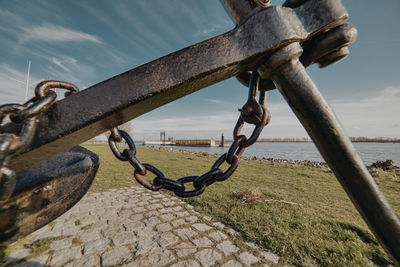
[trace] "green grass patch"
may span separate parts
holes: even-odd
[[[84,231],[88,230],[92,228],[93,224],[88,224],[90,225],[87,225],[81,228],[82,231]]]
[[[41,239],[29,244],[24,244],[24,247],[31,249],[31,257],[34,257],[49,249],[50,248],[50,244],[55,241],[58,240],[65,238],[64,236],[60,236],[58,237],[54,237]]]
[[[234,175],[224,182],[216,183],[208,188],[203,195],[185,200],[195,206],[196,210],[209,215],[240,232],[244,238],[255,243],[262,248],[270,250],[282,257],[283,263],[301,266],[319,265],[328,266],[365,266],[370,265],[389,266],[391,262],[373,236],[344,191],[331,172],[305,167],[283,167],[260,161],[241,160],[238,168]],[[148,162],[163,171],[166,176],[175,179],[189,175],[200,175],[208,170],[217,157],[138,148],[137,157],[143,163]],[[87,145],[86,147],[100,155],[101,165],[91,191],[100,191],[134,185],[133,168],[127,163],[116,160],[107,145]],[[376,181],[398,215],[400,208],[400,182],[392,173],[380,172],[375,175]],[[262,193],[257,199],[246,199],[249,189],[256,189]]]

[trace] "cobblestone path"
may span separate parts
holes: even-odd
[[[1,266],[104,266],[174,266],[225,266],[273,266],[278,263],[279,257],[269,252],[260,250],[253,243],[246,243],[237,237],[238,233],[231,229],[227,229],[222,223],[214,221],[210,217],[202,216],[189,205],[175,197],[137,187],[132,187],[100,193],[88,193],[76,206],[53,222],[31,234],[11,252]]]

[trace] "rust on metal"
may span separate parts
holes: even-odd
[[[97,155],[81,147],[75,147],[69,151],[61,153],[53,157],[42,163],[18,173],[18,179],[16,187],[12,195],[8,201],[0,207],[0,242],[4,242],[9,243],[27,235],[37,229],[45,225],[64,213],[79,201],[87,191],[93,180],[97,171],[99,164],[99,160]]]
[[[73,147],[114,127],[167,103],[205,87],[236,75],[253,68],[258,65],[260,61],[277,49],[295,41],[304,42],[318,33],[341,24],[349,16],[338,0],[323,0],[319,1],[309,1],[295,9],[275,6],[260,9],[239,26],[226,33],[183,49],[118,75],[88,88],[56,103],[49,111],[44,113],[31,146],[22,154],[10,160],[10,167],[18,171],[28,167],[52,155]]]

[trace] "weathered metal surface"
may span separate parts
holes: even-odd
[[[265,104],[266,96],[266,91],[259,91],[259,82],[260,78],[258,73],[255,69],[252,74],[249,89],[249,95],[248,100],[242,109],[241,114],[234,128],[234,139],[227,153],[222,154],[213,165],[210,170],[203,174],[198,176],[188,176],[180,178],[176,180],[165,177],[162,171],[150,164],[146,163],[142,164],[136,157],[136,147],[132,139],[128,133],[115,127],[109,137],[109,146],[116,158],[122,161],[128,161],[134,169],[134,176],[137,182],[149,190],[156,191],[163,189],[169,190],[181,197],[192,197],[202,194],[208,186],[218,181],[223,181],[229,178],[238,167],[239,159],[247,146],[254,144],[264,128],[270,121],[270,114]],[[245,121],[255,125],[252,135],[248,138],[244,135],[240,134]],[[121,136],[120,142],[124,139],[129,148],[125,149],[121,153],[117,146],[116,136]],[[144,177],[149,173],[156,175],[152,182]],[[192,182],[194,190],[186,190],[185,183]],[[225,161],[229,166],[227,170],[223,171],[220,167]],[[255,100],[259,92],[259,99]]]
[[[17,182],[14,192],[8,201],[0,207],[0,242],[12,242],[24,236],[45,225],[64,213],[82,198],[87,191],[93,180],[97,171],[99,165],[99,161],[97,155],[81,147],[76,147],[68,151],[61,153],[43,162],[21,172],[17,174]]]
[[[304,50],[300,58],[300,61],[305,68],[315,63],[319,63],[321,67],[325,67],[335,63],[341,60],[348,55],[348,51],[347,46],[354,42],[357,36],[357,31],[353,25],[346,23],[344,24],[317,35],[308,40],[302,44]],[[265,76],[260,82],[260,90],[270,91],[276,88],[273,82]],[[245,72],[235,76],[243,85],[248,86],[250,78],[250,72]],[[259,68],[261,74],[263,74],[262,69],[269,66],[263,66],[263,63]]]
[[[23,153],[10,161],[10,168],[21,170],[50,156],[70,148],[100,134],[109,129],[174,100],[195,91],[253,68],[257,65],[262,58],[269,55],[278,48],[294,41],[303,42],[320,32],[340,24],[348,15],[339,0],[321,0],[319,1],[309,1],[295,9],[276,6],[260,9],[238,27],[229,32],[178,51],[109,79],[71,96],[57,103],[47,112],[43,116],[31,146]]]
[[[350,140],[345,135],[336,117],[299,60],[302,48],[294,43],[272,56],[265,65],[274,66],[270,71],[270,76],[316,145],[321,154],[332,170],[352,201],[379,241],[398,266],[400,262],[400,221],[371,176],[355,150]],[[276,65],[275,62],[281,63]]]
[[[252,0],[220,0],[220,1],[225,8],[227,12],[235,23],[240,24],[246,19],[253,13],[254,13],[255,9],[261,6],[262,5],[260,2],[256,2]]]
[[[320,67],[325,67],[337,62],[348,55],[348,45],[355,41],[358,32],[352,25],[344,24],[327,31],[317,34],[302,44],[303,50],[298,43],[293,43],[283,48],[272,55],[257,69],[263,78],[261,88],[265,90],[271,90],[277,86],[296,115],[309,134],[313,141],[358,210],[386,251],[398,267],[400,265],[400,221],[374,181],[349,140],[345,135],[336,117],[305,70],[306,67],[314,63],[319,63]],[[294,7],[300,6],[306,0],[287,0],[284,5]],[[232,6],[229,10],[234,10],[238,3],[248,0],[225,0],[223,4]],[[249,74],[243,73],[237,77],[241,83],[248,84]],[[243,19],[236,15],[237,22]],[[247,10],[247,14],[251,14],[251,11]]]

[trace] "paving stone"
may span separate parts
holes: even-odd
[[[116,217],[112,218],[106,220],[107,224],[111,227],[122,226],[127,220],[127,218],[120,217],[114,216]]]
[[[154,204],[152,204],[147,206],[148,209],[151,210],[164,208],[162,207],[164,206],[158,203]]]
[[[174,212],[175,211],[179,211],[182,210],[182,207],[180,206],[176,206],[172,208]]]
[[[26,257],[30,255],[30,249],[25,249],[19,249],[11,252],[9,256],[7,258],[4,264],[0,266],[6,266],[11,263],[14,262],[21,260]]]
[[[167,264],[173,261],[175,258],[172,252],[168,250],[158,250],[156,251],[152,251],[148,256],[148,261],[151,266],[159,266]]]
[[[136,205],[137,207],[146,206],[149,204],[147,201],[138,201],[140,202],[136,202]],[[134,210],[135,212],[135,209]]]
[[[240,254],[239,255],[239,259],[247,266],[249,266],[260,261],[260,258],[259,258],[248,252],[244,252]]]
[[[144,218],[143,214],[139,213],[137,214],[135,214],[129,217],[130,220],[135,222],[138,221],[142,220]]]
[[[203,216],[203,219],[207,221],[211,221],[213,219],[211,217],[207,216]]]
[[[73,208],[56,220],[52,227],[46,226],[33,233],[32,237],[36,240],[48,237],[57,237],[67,235],[63,239],[52,242],[49,250],[52,256],[46,252],[43,256],[24,262],[18,263],[18,267],[60,266],[73,267],[81,266],[118,265],[132,257],[131,249],[136,253],[136,259],[122,266],[128,267],[141,266],[172,266],[176,267],[185,266],[189,267],[206,266],[236,266],[260,264],[260,259],[248,252],[241,253],[228,236],[238,236],[237,232],[232,229],[228,230],[228,235],[216,229],[224,229],[225,225],[220,222],[212,223],[212,227],[200,221],[199,217],[206,221],[212,222],[212,217],[200,215],[191,206],[177,198],[164,195],[158,192],[150,192],[138,187],[132,187],[101,193],[89,193]],[[279,262],[279,257],[271,252],[261,251],[264,261],[275,264]],[[78,238],[84,243],[79,246],[71,247],[73,238]],[[251,243],[247,243],[251,248],[258,249]],[[111,241],[117,247],[111,248]],[[90,228],[80,229],[90,224]]]
[[[117,215],[120,217],[124,217],[128,216],[132,214],[132,211],[133,210],[124,208],[122,209],[121,210],[117,212]]]
[[[101,256],[101,265],[103,266],[107,266],[119,264],[125,261],[130,259],[132,255],[128,247],[124,246],[120,246],[122,247],[117,247],[109,251],[104,252]]]
[[[177,219],[179,220],[172,221],[171,224],[174,226],[172,227],[176,227],[186,224],[185,220],[181,219]]]
[[[193,215],[193,216],[186,217],[185,220],[190,223],[194,223],[194,222],[198,221],[198,217]]]
[[[83,252],[84,255],[90,254],[96,252],[101,252],[108,248],[109,246],[110,241],[103,239],[97,239],[99,240],[91,241],[89,242],[84,245]]]
[[[68,227],[64,227],[66,228],[62,229],[62,235],[66,236],[73,235],[77,234],[80,230],[82,228],[79,226],[70,226]]]
[[[41,267],[45,266],[46,263],[49,257],[50,256],[46,254],[35,258],[31,259],[27,261],[22,262],[14,266],[15,267]],[[3,264],[2,267],[4,266]]]
[[[100,234],[96,231],[90,231],[92,232],[87,232],[80,235],[79,238],[81,241],[86,242],[95,240],[100,239]]]
[[[122,267],[140,267],[149,266],[149,264],[146,260],[146,259],[141,258],[136,260],[135,260],[126,264],[122,265]]]
[[[214,231],[216,232],[211,232],[209,235],[209,237],[213,239],[214,241],[219,242],[228,238],[226,235],[219,231]]]
[[[277,255],[271,252],[263,251],[260,253],[262,257],[263,257],[269,261],[275,264],[278,264],[280,257]]]
[[[73,262],[69,263],[63,267],[82,267],[95,266],[95,260],[94,256],[90,256],[88,257],[84,257]]]
[[[211,247],[213,243],[212,242],[211,240],[206,237],[203,237],[193,240],[192,241],[196,246],[201,248],[202,246],[202,248]]]
[[[192,260],[184,260],[186,261],[182,261],[169,266],[170,267],[200,267],[200,266],[196,261]]]
[[[47,225],[44,226],[32,233],[30,234],[34,236],[35,236],[46,233],[50,231],[51,231],[51,226],[47,224]]]
[[[183,212],[176,212],[174,213],[178,216],[176,217],[186,217],[190,215],[190,213],[186,211],[181,211]]]
[[[55,241],[50,244],[50,249],[53,250],[57,250],[66,248],[72,245],[72,242],[73,238],[71,237],[72,238],[68,238],[60,240]]]
[[[46,238],[51,238],[58,237],[62,236],[61,231],[62,230],[56,230],[58,231],[54,231],[46,232],[42,234],[37,235],[34,240],[35,241]]]
[[[142,206],[137,206],[139,207],[136,207],[132,209],[134,214],[135,212],[137,214],[138,213],[142,213],[146,211],[146,208]]]
[[[134,221],[132,222],[133,221],[125,223],[124,222],[123,226],[126,232],[127,230],[128,232],[144,228],[145,227],[144,223],[143,223],[139,221]]]
[[[130,244],[138,240],[134,232],[122,232],[117,234],[112,238],[114,245],[118,246],[128,244]]]
[[[151,217],[158,216],[159,214],[159,212],[155,210],[151,210],[153,211],[149,211],[145,213],[144,214],[145,217]]]
[[[195,258],[200,262],[202,266],[206,267],[214,265],[217,261],[221,260],[222,258],[221,254],[216,251],[212,249],[205,249],[200,251],[195,254]]]
[[[197,233],[191,229],[189,228],[179,228],[181,229],[177,229],[173,230],[178,236],[184,240],[190,239],[191,238],[197,235]]]
[[[215,222],[214,224],[213,222],[213,226],[214,226],[220,229],[221,230],[225,228],[225,225],[223,223],[219,222]]]
[[[140,240],[135,243],[134,248],[136,252],[136,255],[139,255],[144,254],[156,248],[159,248],[159,246],[157,242],[152,239],[142,239],[144,240]]]
[[[234,260],[231,260],[227,262],[220,266],[223,267],[243,267],[243,265],[238,262]]]
[[[171,221],[175,219],[176,218],[173,214],[169,213],[168,214],[164,214],[160,216],[160,219],[165,222]]]
[[[162,213],[168,213],[172,212],[172,209],[170,208],[162,208],[164,209],[160,209],[159,212]]]
[[[157,235],[157,232],[153,231],[152,228],[153,227],[146,227],[146,228],[135,230],[134,232],[138,238],[139,239],[144,239],[153,238],[153,236]]]
[[[63,222],[58,222],[53,225],[52,230],[53,231],[61,231],[64,229],[62,228],[69,227],[75,227],[75,223],[71,221],[65,223]]]
[[[164,224],[160,224],[156,226],[157,231],[161,232],[165,232],[171,230],[172,228],[170,224],[168,223],[162,223]]]
[[[69,249],[60,250],[56,251],[51,258],[50,262],[50,266],[61,266],[65,264],[67,262],[71,260],[79,259],[81,256],[81,250],[79,246],[75,246],[77,247],[67,248]]]
[[[166,247],[174,244],[178,242],[179,240],[179,238],[177,236],[170,232],[166,232],[166,233],[161,234],[154,237],[154,240],[162,247]]]
[[[164,206],[169,207],[176,205],[175,204],[175,202],[173,201],[167,201],[169,202],[164,202]]]
[[[233,245],[231,241],[225,241],[215,246],[225,254],[223,255],[228,255],[232,253],[237,253],[235,252],[239,251],[239,248],[234,245]]]
[[[211,227],[205,224],[200,223],[198,224],[193,224],[192,227],[197,230],[203,232],[208,231],[212,229]]]
[[[155,217],[151,217],[149,218],[144,220],[143,222],[145,225],[146,226],[154,226],[161,222],[159,219],[160,218]]]
[[[124,230],[122,226],[122,225],[120,226],[110,226],[101,230],[101,234],[106,238],[110,238],[123,231]]]
[[[179,258],[182,258],[187,256],[191,254],[196,252],[197,250],[196,246],[193,245],[193,244],[186,242],[182,242],[184,243],[179,243],[179,244],[173,247],[174,251]]]

